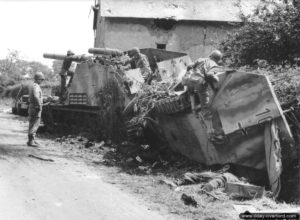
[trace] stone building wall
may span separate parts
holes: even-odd
[[[169,50],[179,52],[185,52],[189,54],[193,60],[199,57],[207,56],[213,49],[218,48],[220,42],[227,37],[229,32],[234,30],[235,26],[232,25],[225,22],[216,22],[206,21],[208,22],[192,21],[156,20],[152,19],[128,18],[104,18],[102,17],[97,30],[95,41],[95,47],[100,47],[117,48],[123,50],[127,50],[136,46],[140,48],[157,48],[157,46],[166,46],[166,50]]]

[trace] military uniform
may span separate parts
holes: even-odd
[[[67,87],[67,76],[70,76],[69,86],[71,84],[74,74],[74,72],[69,70],[70,66],[71,68],[72,61],[72,57],[74,56],[67,56],[64,60],[62,66],[60,74],[61,76],[61,97],[65,98]]]
[[[190,66],[193,70],[189,70],[185,76],[184,75],[182,83],[187,86],[189,91],[192,94],[190,95],[197,94],[200,101],[201,107],[203,111],[207,111],[208,105],[210,100],[209,99],[209,84],[210,84],[209,80],[214,77],[215,74],[214,69],[218,67],[218,64],[213,60],[209,58],[199,58],[195,63]]]
[[[149,62],[147,56],[143,54],[139,54],[139,56],[138,58],[134,57],[133,60],[136,68],[140,68],[141,69],[141,73],[144,79],[144,82],[149,82],[149,81],[151,77],[152,73]]]
[[[29,140],[34,140],[35,136],[39,126],[41,118],[42,106],[43,102],[42,97],[42,91],[40,87],[37,83],[33,83],[33,84],[29,90],[29,107],[28,111],[29,119],[29,125],[28,134]]]

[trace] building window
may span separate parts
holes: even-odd
[[[153,21],[153,25],[157,28],[168,31],[173,29],[174,27],[177,23],[177,21],[173,19],[154,19]]]
[[[157,49],[161,49],[165,50],[166,48],[166,44],[158,44],[157,42]]]

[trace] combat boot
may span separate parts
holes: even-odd
[[[34,137],[30,135],[29,134],[28,139],[27,145],[33,147],[37,147],[39,146],[35,143],[34,138]]]
[[[40,143],[35,140],[33,140],[33,143],[37,146],[35,147],[40,147],[41,146]]]

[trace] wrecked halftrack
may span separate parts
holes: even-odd
[[[64,104],[52,104],[46,107],[44,121],[48,124],[52,124],[65,122],[69,126],[87,126],[97,132],[108,130],[104,136],[117,140],[122,132],[122,128],[127,131],[128,138],[135,141],[141,141],[144,137],[152,144],[164,144],[191,159],[206,165],[225,164],[235,164],[240,166],[267,173],[270,187],[276,197],[281,192],[281,176],[293,165],[293,161],[298,159],[297,149],[288,123],[268,77],[258,74],[235,71],[220,70],[217,74],[220,80],[216,86],[216,90],[210,92],[210,110],[212,114],[211,120],[203,117],[200,110],[196,116],[191,110],[189,93],[182,93],[180,82],[191,60],[187,54],[155,49],[141,49],[141,53],[147,55],[152,70],[155,74],[156,78],[151,85],[144,85],[140,69],[133,69],[125,70],[120,67],[125,55],[117,50],[100,49],[93,48],[88,51],[94,55],[78,62],[73,81],[68,91],[68,96]],[[59,56],[49,55],[45,57],[63,59]],[[296,183],[292,186],[298,186],[298,178]],[[130,55],[130,50],[126,53]]]

